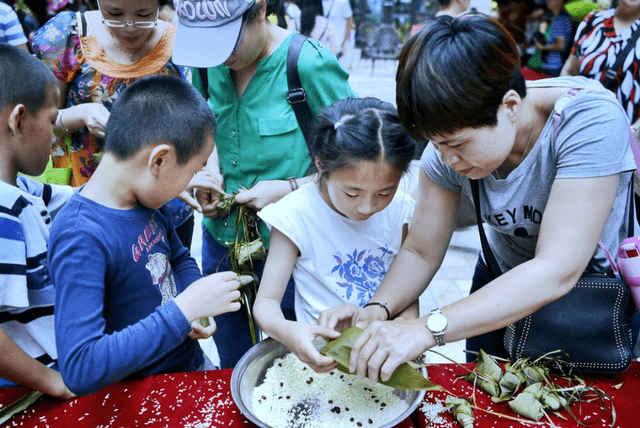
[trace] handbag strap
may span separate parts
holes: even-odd
[[[287,101],[290,103],[294,111],[299,126],[308,145],[309,147],[312,140],[312,126],[313,116],[306,100],[306,93],[301,83],[298,71],[298,60],[300,53],[301,47],[308,37],[298,33],[293,36],[289,46],[287,58],[287,74],[288,90],[286,94]]]
[[[629,54],[635,47],[637,42],[640,37],[640,28],[636,28],[631,37],[627,42],[625,49],[618,53],[616,60],[613,66],[604,70],[604,78],[601,83],[602,83],[604,87],[611,91],[615,91],[618,85],[616,84],[615,80],[625,60]]]
[[[502,273],[493,253],[488,243],[482,223],[479,196],[479,189],[478,180],[470,179],[470,184],[472,192],[472,196],[477,219],[477,226],[479,231],[482,249],[485,260],[494,278],[499,277]]]

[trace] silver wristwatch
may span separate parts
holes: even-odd
[[[433,335],[437,345],[442,346],[446,344],[445,335],[445,331],[447,324],[447,319],[443,313],[441,312],[439,308],[437,308],[430,311],[429,316],[427,319],[426,326],[431,332]]]

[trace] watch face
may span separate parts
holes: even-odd
[[[427,320],[427,327],[433,332],[437,332],[445,330],[447,323],[447,319],[443,314],[439,313],[431,314]]]

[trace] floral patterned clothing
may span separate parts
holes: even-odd
[[[293,275],[295,286],[295,312],[298,321],[315,324],[320,313],[339,304],[347,302],[361,306],[368,303],[378,287],[401,246],[403,226],[411,221],[415,203],[411,197],[398,191],[389,206],[364,221],[351,220],[336,212],[321,198],[316,182],[308,182],[279,201],[266,206],[257,214],[271,227],[275,227],[292,241],[300,250],[294,266]]]
[[[615,64],[617,55],[626,48],[627,43],[634,31],[640,31],[640,20],[638,20],[620,34],[617,34],[614,25],[615,8],[593,12],[578,26],[571,54],[576,56],[579,60],[579,74],[586,77],[602,82],[605,76],[604,74],[607,69]],[[640,54],[639,45],[637,44],[622,65],[622,72],[617,74],[616,83],[620,85],[614,92],[632,124],[640,118]]]
[[[171,60],[175,30],[174,25],[168,24],[161,39],[151,52],[139,61],[130,65],[124,65],[110,59],[104,51],[99,41],[91,31],[86,31],[87,36],[80,37],[78,33],[78,20],[75,12],[61,12],[49,21],[35,34],[32,45],[34,53],[49,66],[57,78],[68,83],[67,100],[66,108],[85,103],[94,102],[101,103],[109,110],[120,93],[129,85],[139,78],[154,74],[171,74],[190,81],[190,70],[185,67],[178,67]],[[65,168],[71,163],[72,169],[71,186],[78,186],[88,182],[99,161],[99,155],[102,151],[104,140],[90,134],[87,128],[83,127],[72,133],[70,142],[71,152],[69,157],[63,138],[58,142],[53,155],[53,163],[55,168]]]

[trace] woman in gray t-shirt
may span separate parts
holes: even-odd
[[[420,193],[408,236],[371,302],[378,302],[365,308],[343,305],[320,314],[319,323],[333,327],[346,324],[368,326],[352,347],[350,369],[375,381],[388,378],[398,365],[415,358],[439,343],[474,338],[466,343],[469,350],[483,349],[493,355],[506,355],[502,343],[504,328],[570,291],[584,271],[606,272],[611,269],[603,253],[595,250],[599,240],[613,253],[626,236],[630,182],[635,165],[631,151],[628,119],[612,94],[588,79],[564,78],[525,83],[520,70],[520,60],[515,42],[502,26],[484,15],[464,15],[458,18],[440,17],[407,41],[401,54],[397,76],[398,115],[410,134],[419,141],[430,140],[422,158]],[[480,203],[488,239],[503,273],[494,279],[480,257],[470,295],[441,309],[434,309],[424,317],[407,322],[378,322],[401,312],[425,290],[440,266],[452,235],[461,194],[470,195],[469,179],[478,179]]]

